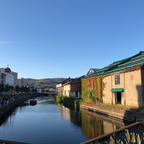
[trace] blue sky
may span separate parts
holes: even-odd
[[[6,67],[8,64],[13,71],[17,71],[20,77],[40,78],[59,77],[77,77],[86,74],[90,67],[101,68],[117,60],[134,55],[140,51],[144,50],[144,0],[1,0],[0,3],[0,67]]]

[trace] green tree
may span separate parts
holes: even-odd
[[[0,84],[0,91],[4,91],[4,87],[3,84]]]
[[[13,90],[13,86],[8,85],[7,83],[4,87],[4,91],[7,92],[11,90]]]

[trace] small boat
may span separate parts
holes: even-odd
[[[33,100],[35,99],[31,100],[30,101],[30,105],[32,105],[32,106],[37,104],[37,100]]]

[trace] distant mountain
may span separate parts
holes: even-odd
[[[25,86],[30,85],[28,86],[32,86],[36,88],[54,88],[55,89],[56,88],[56,84],[59,82],[63,81],[65,79],[63,78],[53,78],[39,79],[35,79],[28,78],[24,79],[18,79],[18,80],[17,82],[19,86],[24,85]]]

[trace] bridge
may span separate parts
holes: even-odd
[[[101,136],[97,137],[81,143],[82,144],[144,144],[144,122],[138,122],[134,123],[119,129],[111,133]]]

